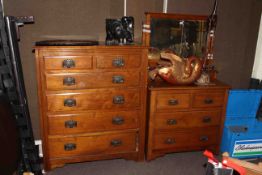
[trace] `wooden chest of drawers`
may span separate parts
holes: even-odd
[[[227,96],[229,87],[218,82],[213,85],[207,86],[172,86],[162,82],[154,82],[149,85],[149,93],[148,122],[147,151],[146,149],[147,160],[151,160],[159,156],[172,152],[188,151],[195,150],[210,149],[218,153],[223,128],[224,118],[227,101]]]
[[[44,159],[45,170],[49,170],[55,167],[62,166],[66,163],[103,159],[120,158],[139,160],[143,160],[144,156],[146,105],[147,59],[147,48],[136,46],[62,46],[57,47],[51,46],[41,46],[35,47],[38,84],[39,103],[41,115],[41,131],[43,143]]]

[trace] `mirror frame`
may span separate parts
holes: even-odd
[[[204,15],[195,15],[181,14],[163,13],[158,13],[146,12],[145,15],[146,15],[146,19],[144,24],[143,25],[142,42],[144,46],[151,47],[150,44],[151,28],[151,19],[169,19],[186,20],[199,20],[208,21],[208,16]],[[207,43],[206,46],[207,48]]]

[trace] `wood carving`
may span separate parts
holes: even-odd
[[[200,59],[196,57],[190,57],[186,59],[183,59],[176,55],[176,54],[168,52],[162,52],[160,53],[161,59],[169,60],[167,61],[171,62],[171,66],[165,66],[168,64],[164,64],[159,61],[158,63],[163,66],[161,68],[157,68],[149,72],[149,77],[150,75],[151,79],[155,79],[157,75],[158,76],[159,76],[166,81],[172,84],[182,85],[191,84],[197,80],[200,77],[202,69],[202,63]]]

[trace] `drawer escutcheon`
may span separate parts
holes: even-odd
[[[125,66],[125,62],[123,58],[120,57],[118,58],[113,59],[112,64],[114,67],[124,67]]]
[[[125,101],[124,96],[118,95],[120,96],[114,96],[113,99],[113,103],[116,104],[124,104]]]
[[[199,140],[203,142],[205,142],[209,140],[208,136],[200,136]]]
[[[165,144],[175,144],[176,142],[174,138],[168,138],[165,140]]]
[[[120,140],[112,140],[111,143],[111,145],[115,147],[120,146],[122,145],[122,141]]]
[[[174,119],[168,119],[167,121],[167,125],[176,125],[177,123],[178,122]]]
[[[65,99],[64,102],[64,106],[71,107],[77,106],[76,105],[76,100],[74,99]]]
[[[117,125],[122,125],[124,122],[125,121],[123,117],[119,116],[117,116],[112,119],[112,124]]]
[[[76,83],[75,78],[73,77],[65,77],[63,80],[63,85],[72,86],[70,85],[75,85]]]
[[[67,151],[71,151],[76,149],[76,144],[74,143],[69,143],[64,145],[64,150]]]
[[[180,102],[176,99],[170,99],[168,102],[169,105],[178,105],[179,103]]]
[[[69,121],[65,121],[65,128],[76,128],[77,126],[77,121],[71,120],[67,120]]]
[[[212,104],[214,102],[213,99],[209,98],[206,98],[204,101],[205,104]]]
[[[112,82],[118,84],[124,83],[124,76],[120,75],[116,75],[112,77]]]
[[[71,59],[65,59],[62,64],[62,67],[67,68],[71,68],[75,67],[75,61]]]

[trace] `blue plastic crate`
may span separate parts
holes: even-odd
[[[251,117],[255,118],[260,102],[262,95],[262,90],[230,90],[229,92],[227,108],[226,113],[226,117]]]
[[[244,117],[227,117],[226,116],[224,125],[225,127],[228,126],[245,126],[250,128],[253,127],[255,118],[248,117],[242,118]]]
[[[244,126],[225,126],[224,129],[222,140],[221,148],[221,152],[228,152],[231,157],[242,159],[247,158],[261,158],[262,156],[262,134],[258,133],[253,133],[248,127]]]

